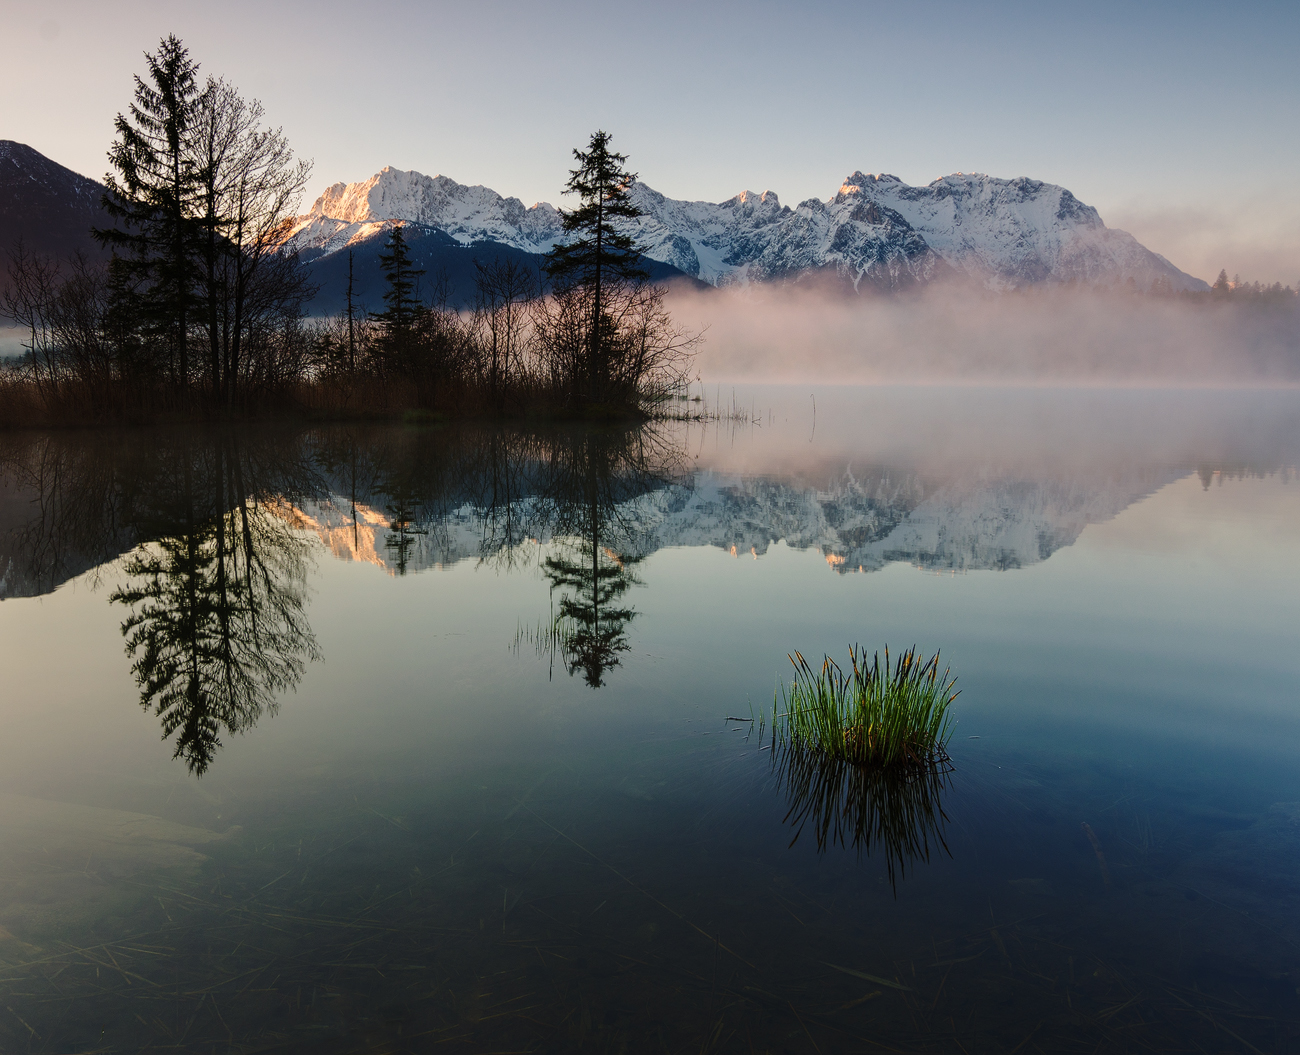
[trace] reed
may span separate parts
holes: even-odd
[[[914,647],[898,655],[892,665],[886,647],[883,665],[877,652],[868,665],[863,648],[850,646],[850,669],[846,671],[827,655],[820,669],[814,669],[798,651],[789,657],[796,671],[792,685],[779,687],[773,719],[773,739],[788,746],[857,765],[884,768],[917,768],[947,760],[946,746],[951,734],[949,707],[958,694],[949,669],[939,670],[939,652],[923,662]]]

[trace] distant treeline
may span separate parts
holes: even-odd
[[[443,284],[413,266],[399,224],[380,258],[385,280],[384,311],[356,311],[349,277],[345,312],[326,320],[308,320],[304,307],[318,291],[287,240],[311,166],[296,159],[281,130],[264,127],[262,109],[220,78],[199,82],[197,64],[177,37],[169,36],[149,55],[128,113],[118,115],[103,205],[113,224],[93,233],[112,253],[107,265],[81,256],[61,263],[13,246],[0,314],[24,331],[24,354],[0,375],[0,425],[208,418],[300,411],[330,415],[388,415],[415,410],[453,415],[639,416],[649,412],[687,380],[695,338],[674,328],[665,306],[665,289],[650,282],[637,244],[620,230],[619,222],[640,214],[626,194],[635,178],[602,131],[592,137],[566,187],[581,203],[562,214],[568,238],[536,272],[509,258],[478,267],[473,310],[452,310]]]
[[[1270,285],[1257,282],[1243,282],[1239,275],[1230,279],[1223,268],[1209,291],[1177,291],[1167,278],[1161,277],[1156,279],[1147,291],[1148,295],[1166,298],[1176,298],[1196,302],[1227,302],[1265,306],[1294,307],[1300,303],[1300,292],[1279,282]]]

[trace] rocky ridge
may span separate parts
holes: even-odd
[[[1040,284],[1134,285],[1144,290],[1159,280],[1178,290],[1209,288],[1124,232],[1106,227],[1099,214],[1062,187],[1027,178],[1009,179],[958,173],[915,188],[893,176],[854,172],[828,200],[808,199],[792,210],[772,192],[745,191],[721,203],[674,200],[639,182],[630,191],[644,215],[631,224],[648,257],[713,286],[775,280],[791,281],[812,273],[832,273],[859,289],[900,290],[959,275],[998,291]],[[543,253],[564,236],[558,211],[546,202],[530,206],[481,186],[465,186],[450,178],[386,168],[365,182],[332,185],[294,225],[287,239],[308,258],[320,258],[381,236],[398,221],[444,233],[463,246],[493,243],[529,253]]]

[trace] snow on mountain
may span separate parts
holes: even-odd
[[[957,174],[943,177],[924,187],[911,187],[894,176],[855,173],[846,179],[833,202],[841,208],[855,202],[870,202],[898,213],[952,266],[999,289],[1041,282],[1108,283],[1132,279],[1143,289],[1162,276],[1177,289],[1208,289],[1205,283],[1182,272],[1163,257],[1148,250],[1127,232],[1107,228],[1095,208],[1083,204],[1067,189],[1027,178],[1000,179],[980,174]]]
[[[637,238],[647,249],[646,255],[671,265],[688,274],[715,285],[724,282],[762,252],[771,236],[793,215],[790,209],[781,205],[776,194],[770,190],[759,194],[746,190],[721,204],[672,200],[642,183],[635,183],[630,190],[630,197],[644,214],[634,225]]]
[[[1207,284],[1185,273],[1123,231],[1107,228],[1094,208],[1082,204],[1065,188],[1025,178],[1005,179],[969,174],[948,175],[924,187],[912,187],[893,176],[854,172],[826,202],[811,198],[794,209],[781,205],[776,193],[746,191],[722,203],[677,201],[637,182],[630,193],[644,215],[630,225],[651,258],[713,285],[793,279],[812,271],[833,270],[861,290],[863,284],[892,292],[953,274],[964,275],[996,290],[1042,283],[1133,284],[1144,289],[1161,279],[1176,289],[1205,289]],[[466,187],[449,178],[386,168],[366,181],[331,186],[291,231],[292,242],[309,257],[319,257],[382,234],[395,221],[441,230],[463,245],[492,241],[531,253],[544,253],[563,236],[559,212],[546,202],[529,207],[481,186]]]
[[[317,250],[312,255],[324,255],[379,234],[393,221],[403,221],[441,230],[462,244],[493,240],[534,254],[548,251],[562,233],[560,218],[555,208],[543,202],[526,208],[518,198],[505,198],[486,187],[462,185],[446,176],[430,176],[386,167],[368,180],[352,184],[336,183],[317,199],[309,213],[301,217],[288,235],[300,249]]]

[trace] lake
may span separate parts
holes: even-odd
[[[5,434],[0,437],[0,1047],[7,1052],[365,1052],[1297,1051],[1300,1035],[1300,391],[758,387],[708,391],[725,419],[624,428],[348,425]],[[846,661],[854,646],[939,652],[957,680],[950,768],[910,784],[804,766],[772,744],[770,713],[794,652]]]

